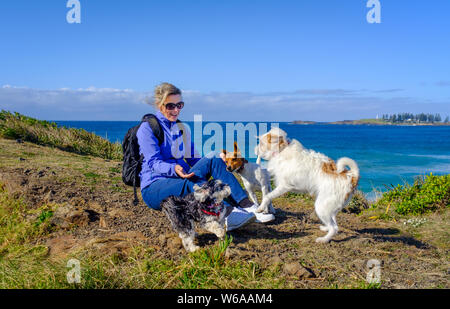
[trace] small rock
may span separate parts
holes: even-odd
[[[47,240],[47,246],[49,247],[49,251],[50,255],[54,256],[55,255],[59,255],[64,256],[68,254],[70,250],[77,246],[79,244],[77,239],[76,239],[71,236],[63,236],[59,237]]]
[[[26,159],[19,157],[19,161],[26,161]]]
[[[311,270],[304,267],[298,262],[293,262],[284,265],[284,269],[283,269],[286,274],[297,277],[298,279],[313,278],[315,277],[315,275]]]
[[[64,217],[74,208],[70,205],[65,205],[57,208],[54,213],[54,218],[57,217]]]
[[[278,265],[283,263],[282,259],[277,255],[275,256],[271,258],[270,258],[268,262],[273,265]]]
[[[65,219],[67,221],[70,223],[75,224],[78,226],[84,226],[88,225],[90,221],[88,213],[82,210],[76,210],[70,212]]]
[[[65,205],[67,206],[62,206],[56,209],[50,223],[54,225],[58,226],[64,229],[69,229],[72,225],[83,226],[88,225],[91,220],[90,213],[84,210],[75,209],[70,205]]]

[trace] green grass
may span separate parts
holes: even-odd
[[[358,120],[355,120],[355,123],[359,123],[372,124],[386,124],[387,122],[381,119],[362,119]]]
[[[0,259],[11,254],[15,254],[17,248],[28,250],[27,248],[29,241],[41,236],[48,234],[51,228],[47,220],[53,215],[52,206],[50,205],[44,205],[38,209],[30,211],[21,198],[17,199],[10,196],[6,191],[3,185],[0,182]],[[28,216],[33,217],[32,214],[37,212],[36,220],[32,221],[25,219]]]
[[[108,140],[82,129],[59,127],[54,122],[43,121],[28,117],[23,115],[2,110],[0,113],[0,137],[11,139],[19,139],[41,145],[56,147],[62,150],[68,151],[84,155],[90,155],[107,159],[122,160],[122,149],[120,143],[111,144]]]
[[[44,223],[53,216],[54,212],[51,210],[42,210],[42,211],[38,217],[36,223],[35,221],[35,226],[37,227]]]
[[[120,168],[114,167],[112,167],[108,170],[112,173],[120,173],[122,172]]]
[[[422,177],[417,177],[413,184],[399,185],[384,193],[372,206],[374,208],[388,209],[388,207],[394,210],[397,214],[404,215],[412,214],[413,215],[420,215],[433,212],[450,206],[450,175],[437,176],[432,174]],[[385,216],[389,216],[387,210]]]
[[[88,173],[84,173],[84,175],[86,178],[95,179],[102,177],[98,174],[91,172],[86,172]]]

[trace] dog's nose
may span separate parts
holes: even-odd
[[[226,169],[227,171],[231,171],[231,167],[227,166]]]

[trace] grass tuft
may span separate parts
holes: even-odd
[[[386,214],[387,216],[389,208],[395,210],[396,214],[405,215],[411,214],[414,215],[420,215],[433,212],[450,206],[450,175],[439,176],[431,174],[424,177],[417,177],[412,185],[407,183],[404,185],[399,185],[384,193],[381,198],[372,205],[373,208],[387,208]]]
[[[11,139],[19,139],[41,145],[55,147],[62,150],[84,155],[90,155],[106,159],[117,160],[122,160],[122,149],[120,143],[112,143],[105,139],[95,134],[82,129],[59,127],[53,122],[39,120],[16,113],[12,113],[7,111],[2,110],[0,113],[0,137]]]

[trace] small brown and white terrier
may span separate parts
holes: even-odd
[[[316,242],[327,243],[337,234],[338,228],[336,221],[336,214],[348,204],[358,184],[359,178],[359,168],[355,161],[349,158],[342,158],[335,162],[323,154],[304,148],[300,142],[295,139],[291,141],[287,138],[286,132],[278,128],[274,128],[259,138],[259,143],[255,150],[255,154],[268,161],[267,169],[274,178],[276,188],[265,196],[257,211],[265,213],[269,212],[269,205],[271,200],[290,191],[310,194],[315,197],[315,210],[319,218],[324,224],[320,229],[327,232],[326,236],[317,238]],[[349,171],[346,166],[350,167]]]
[[[260,189],[263,199],[271,191],[270,176],[267,170],[259,165],[260,164],[250,162],[243,157],[236,142],[234,142],[234,152],[227,152],[226,150],[222,150],[221,158],[225,161],[227,171],[232,172],[236,172],[241,178],[250,200],[255,204],[259,206],[258,200],[255,191]],[[276,212],[272,205],[271,201],[269,204],[269,213],[275,214]]]

